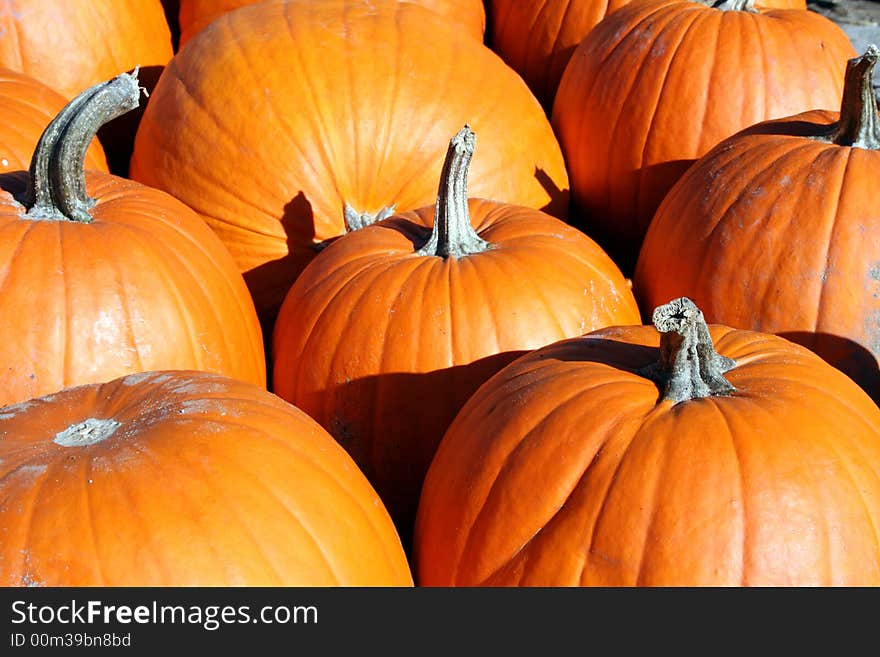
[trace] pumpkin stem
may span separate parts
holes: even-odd
[[[743,11],[751,13],[759,13],[754,4],[754,0],[694,0],[709,7],[725,11]]]
[[[359,212],[346,202],[343,209],[345,228],[347,232],[352,232],[392,216],[396,211],[396,205],[386,206],[375,213],[365,212]]]
[[[69,220],[87,223],[92,221],[90,211],[96,202],[86,193],[84,160],[87,148],[103,124],[138,106],[140,91],[136,69],[130,74],[124,73],[111,80],[100,83],[82,92],[63,108],[43,132],[31,160],[29,182],[22,203],[27,209],[27,218],[39,220]]]
[[[880,50],[874,45],[869,45],[864,55],[848,60],[847,65],[839,120],[834,125],[829,137],[837,145],[876,150],[880,149],[880,124],[877,103],[872,84],[874,68],[880,54]]]
[[[652,318],[655,328],[662,334],[660,346],[660,361],[641,372],[663,387],[662,400],[677,403],[698,398],[732,393],[735,389],[722,375],[736,366],[735,360],[719,355],[715,350],[703,314],[689,298],[682,297],[655,308]]]
[[[475,148],[475,134],[467,124],[451,139],[443,166],[436,205],[434,224],[431,236],[425,245],[417,251],[417,255],[427,256],[452,257],[456,258],[485,251],[489,248],[489,243],[482,239],[472,227],[468,208],[467,187],[468,168]]]

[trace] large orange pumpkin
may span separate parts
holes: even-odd
[[[260,385],[266,384],[265,358],[257,315],[242,278],[224,245],[194,212],[165,193],[100,171],[83,172],[83,156],[99,125],[137,105],[140,92],[136,77],[125,74],[85,91],[62,110],[45,131],[34,154],[30,171],[0,174],[0,406],[84,383],[105,381],[127,373],[153,369],[208,369]]]
[[[482,382],[524,351],[609,324],[638,322],[638,310],[630,290],[618,268],[592,240],[561,221],[534,209],[467,197],[467,169],[475,143],[473,131],[466,127],[451,141],[436,205],[405,213],[350,232],[328,247],[309,265],[287,294],[276,324],[273,346],[273,390],[314,417],[343,444],[381,494],[407,545],[423,476],[441,436],[457,411]]]
[[[173,55],[171,35],[160,0],[0,0],[0,64],[43,82],[69,100],[85,89],[125,71],[140,67],[140,83],[150,91],[163,67]],[[112,172],[125,176],[140,112],[136,111],[103,128],[99,137],[103,141]]]
[[[773,335],[706,324],[693,302],[678,298],[654,312],[654,326],[613,327],[551,345],[520,358],[483,385],[460,412],[442,440],[424,483],[417,519],[414,557],[417,583],[426,586],[470,585],[571,586],[880,586],[880,410],[856,384],[806,349]]]
[[[490,31],[490,45],[508,64],[521,75],[548,111],[552,108],[554,96],[565,67],[578,44],[606,15],[626,4],[631,0],[489,0]],[[762,7],[807,9],[805,0],[768,0],[756,3]],[[714,4],[708,0],[704,4]]]
[[[225,14],[185,46],[167,67],[151,98],[138,132],[131,168],[132,178],[171,193],[199,212],[226,243],[242,270],[267,330],[292,282],[323,242],[344,233],[344,207],[375,215],[390,207],[403,211],[432,204],[449,136],[468,122],[480,133],[486,152],[471,174],[473,195],[538,208],[563,217],[568,209],[568,182],[561,151],[546,116],[521,79],[488,48],[438,14],[409,2],[329,0],[322,2],[263,2]]]
[[[875,400],[880,400],[880,206],[880,124],[871,76],[880,51],[872,47],[864,56],[850,61],[840,112],[814,111],[760,124],[722,142],[702,159],[674,186],[656,214],[640,255],[634,283],[640,303],[648,306],[670,296],[687,295],[700,305],[710,322],[780,334],[808,347],[858,381]]]
[[[6,68],[0,67],[0,173],[28,169],[32,155],[42,133],[48,124],[68,102],[64,97],[38,80]],[[104,152],[99,142],[93,139],[86,153],[85,168],[108,172],[108,166]]]
[[[321,427],[302,412],[256,386],[205,372],[168,371],[129,375],[108,383],[77,387],[0,410],[0,585],[18,586],[409,586],[413,582],[398,536],[378,496],[348,456]]]
[[[255,4],[258,0],[179,0],[180,47],[181,47],[214,20],[225,13],[244,6]],[[438,13],[469,31],[479,40],[483,39],[486,23],[486,16],[483,0],[401,0],[415,3]]]
[[[555,99],[552,119],[569,168],[574,205],[583,217],[586,231],[606,248],[628,274],[632,271],[647,226],[666,193],[694,160],[737,131],[758,122],[812,109],[835,109],[839,104],[846,61],[857,53],[841,28],[816,12],[795,9],[754,11],[749,0],[731,0],[723,10],[687,0],[649,0],[626,4],[594,28],[579,45],[566,68]]]

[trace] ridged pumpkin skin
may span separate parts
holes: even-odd
[[[875,178],[880,167],[880,152],[825,143],[809,138],[837,120],[837,112],[814,111],[767,123],[722,142],[688,171],[662,204],[644,242],[634,281],[639,301],[647,307],[661,299],[687,294],[702,308],[710,321],[783,335],[811,349],[855,379],[874,397],[880,399],[880,241],[877,234],[880,217],[880,189]]]
[[[489,6],[491,47],[515,70],[520,74],[547,110],[551,111],[554,97],[565,67],[578,44],[606,15],[628,3],[630,0],[489,0]],[[805,0],[770,0],[758,4],[765,7],[806,9]]]
[[[605,247],[627,273],[631,272],[648,224],[666,193],[694,160],[737,131],[764,120],[778,118],[813,109],[837,109],[847,60],[856,54],[843,29],[817,13],[804,10],[726,11],[683,0],[649,0],[625,5],[589,33],[576,50],[561,80],[551,117],[568,165],[574,205],[584,217],[586,231]]]
[[[225,13],[244,6],[255,4],[258,0],[179,0],[180,47],[181,47],[214,20]],[[482,42],[486,26],[486,15],[482,0],[400,0],[412,2],[429,9],[462,26]]]
[[[459,258],[417,255],[431,233],[434,207],[406,213],[345,235],[319,255],[306,269],[288,293],[276,323],[273,346],[273,390],[311,415],[343,444],[382,496],[406,543],[408,543],[422,479],[442,434],[471,393],[495,372],[527,350],[611,324],[638,322],[638,310],[626,281],[611,260],[592,240],[563,222],[531,209],[471,199],[468,206],[475,231],[492,245],[489,250]]]
[[[87,172],[87,190],[99,201],[93,210],[94,223],[85,224],[69,221],[34,221],[23,216],[23,206],[14,198],[23,193],[27,177],[22,173],[0,175],[0,372],[0,407],[75,385],[106,381],[128,373],[157,369],[192,369],[213,371],[259,385],[266,386],[266,369],[261,332],[253,303],[228,251],[198,216],[177,200],[160,191],[109,174]]]
[[[57,92],[35,79],[7,68],[0,67],[0,173],[28,169],[33,152],[44,129],[68,101]],[[96,139],[90,145],[86,155],[85,168],[107,172],[108,168],[104,151]]]
[[[0,65],[26,74],[43,82],[70,100],[84,89],[135,67],[164,66],[173,55],[170,32],[160,0],[0,0],[0,55]]]
[[[880,524],[880,411],[852,381],[804,348],[774,336],[716,326],[709,327],[717,351],[739,363],[724,375],[737,389],[727,396],[658,403],[658,387],[636,371],[659,360],[659,335],[652,326],[614,327],[552,345],[522,357],[482,386],[461,411],[441,442],[424,484],[415,535],[416,582],[421,585],[612,586],[735,586],[880,585],[880,551],[875,530]]]
[[[389,205],[403,211],[433,204],[448,137],[467,122],[480,134],[485,154],[473,167],[470,194],[541,209],[562,217],[568,209],[568,183],[562,155],[547,118],[521,79],[484,45],[443,18],[415,4],[384,0],[365,3],[349,0],[319,2],[265,2],[225,14],[185,46],[166,69],[151,97],[138,132],[131,167],[132,178],[171,193],[201,214],[230,249],[246,279],[262,319],[272,321],[291,283],[316,253],[315,245],[344,233],[343,210],[346,202],[359,212],[376,213]]]
[[[224,377],[201,372],[173,371],[130,375],[102,385],[83,386],[0,409],[0,535],[0,584],[7,586],[408,586],[413,583],[399,539],[379,498],[345,452],[310,418],[263,389]]]

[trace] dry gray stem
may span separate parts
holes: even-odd
[[[84,91],[63,108],[43,132],[31,161],[29,185],[22,203],[27,209],[27,218],[41,220],[69,220],[83,222],[92,222],[90,211],[96,202],[86,194],[84,161],[87,148],[102,125],[138,106],[141,89],[138,85],[136,68],[132,74],[124,73],[111,80],[100,83]]]
[[[417,251],[418,255],[456,258],[486,251],[489,247],[489,243],[481,238],[472,227],[468,208],[467,185],[468,168],[475,149],[475,135],[467,124],[451,139],[443,166],[436,205],[434,224],[431,236],[426,244]]]
[[[873,89],[872,81],[875,64],[880,56],[880,50],[874,45],[870,45],[862,56],[851,59],[847,62],[842,100],[839,120],[833,125],[826,139],[838,145],[874,150],[880,150],[880,123],[876,99]]]
[[[681,297],[655,309],[652,318],[655,327],[661,334],[660,361],[642,372],[661,386],[663,400],[677,403],[693,399],[717,395],[727,395],[736,390],[722,375],[736,366],[735,360],[719,355],[715,350],[703,314],[689,298]]]
[[[392,205],[381,208],[378,212],[374,213],[366,212],[359,212],[346,202],[344,205],[344,220],[346,232],[352,232],[392,216],[396,211],[396,206]]]

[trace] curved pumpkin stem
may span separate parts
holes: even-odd
[[[655,308],[652,318],[655,328],[662,334],[660,346],[660,362],[641,372],[662,386],[662,400],[676,403],[709,396],[731,394],[735,389],[722,375],[736,366],[736,361],[719,354],[715,351],[703,314],[689,298],[682,297]]]
[[[84,161],[87,148],[102,125],[138,106],[140,93],[136,70],[132,74],[124,73],[111,80],[100,83],[82,92],[62,109],[43,132],[31,161],[28,187],[22,202],[29,218],[41,220],[69,220],[89,223],[92,219],[90,211],[96,202],[86,193]]]
[[[880,122],[875,94],[873,88],[873,76],[875,64],[880,56],[880,51],[875,45],[870,45],[861,57],[850,59],[847,63],[839,121],[835,123],[829,136],[832,142],[839,145],[875,150],[880,150]]]
[[[459,257],[482,252],[489,248],[489,243],[481,238],[472,227],[468,208],[467,187],[468,168],[475,148],[475,135],[467,124],[453,138],[450,142],[442,170],[435,212],[434,225],[430,239],[416,254],[424,256]]]

